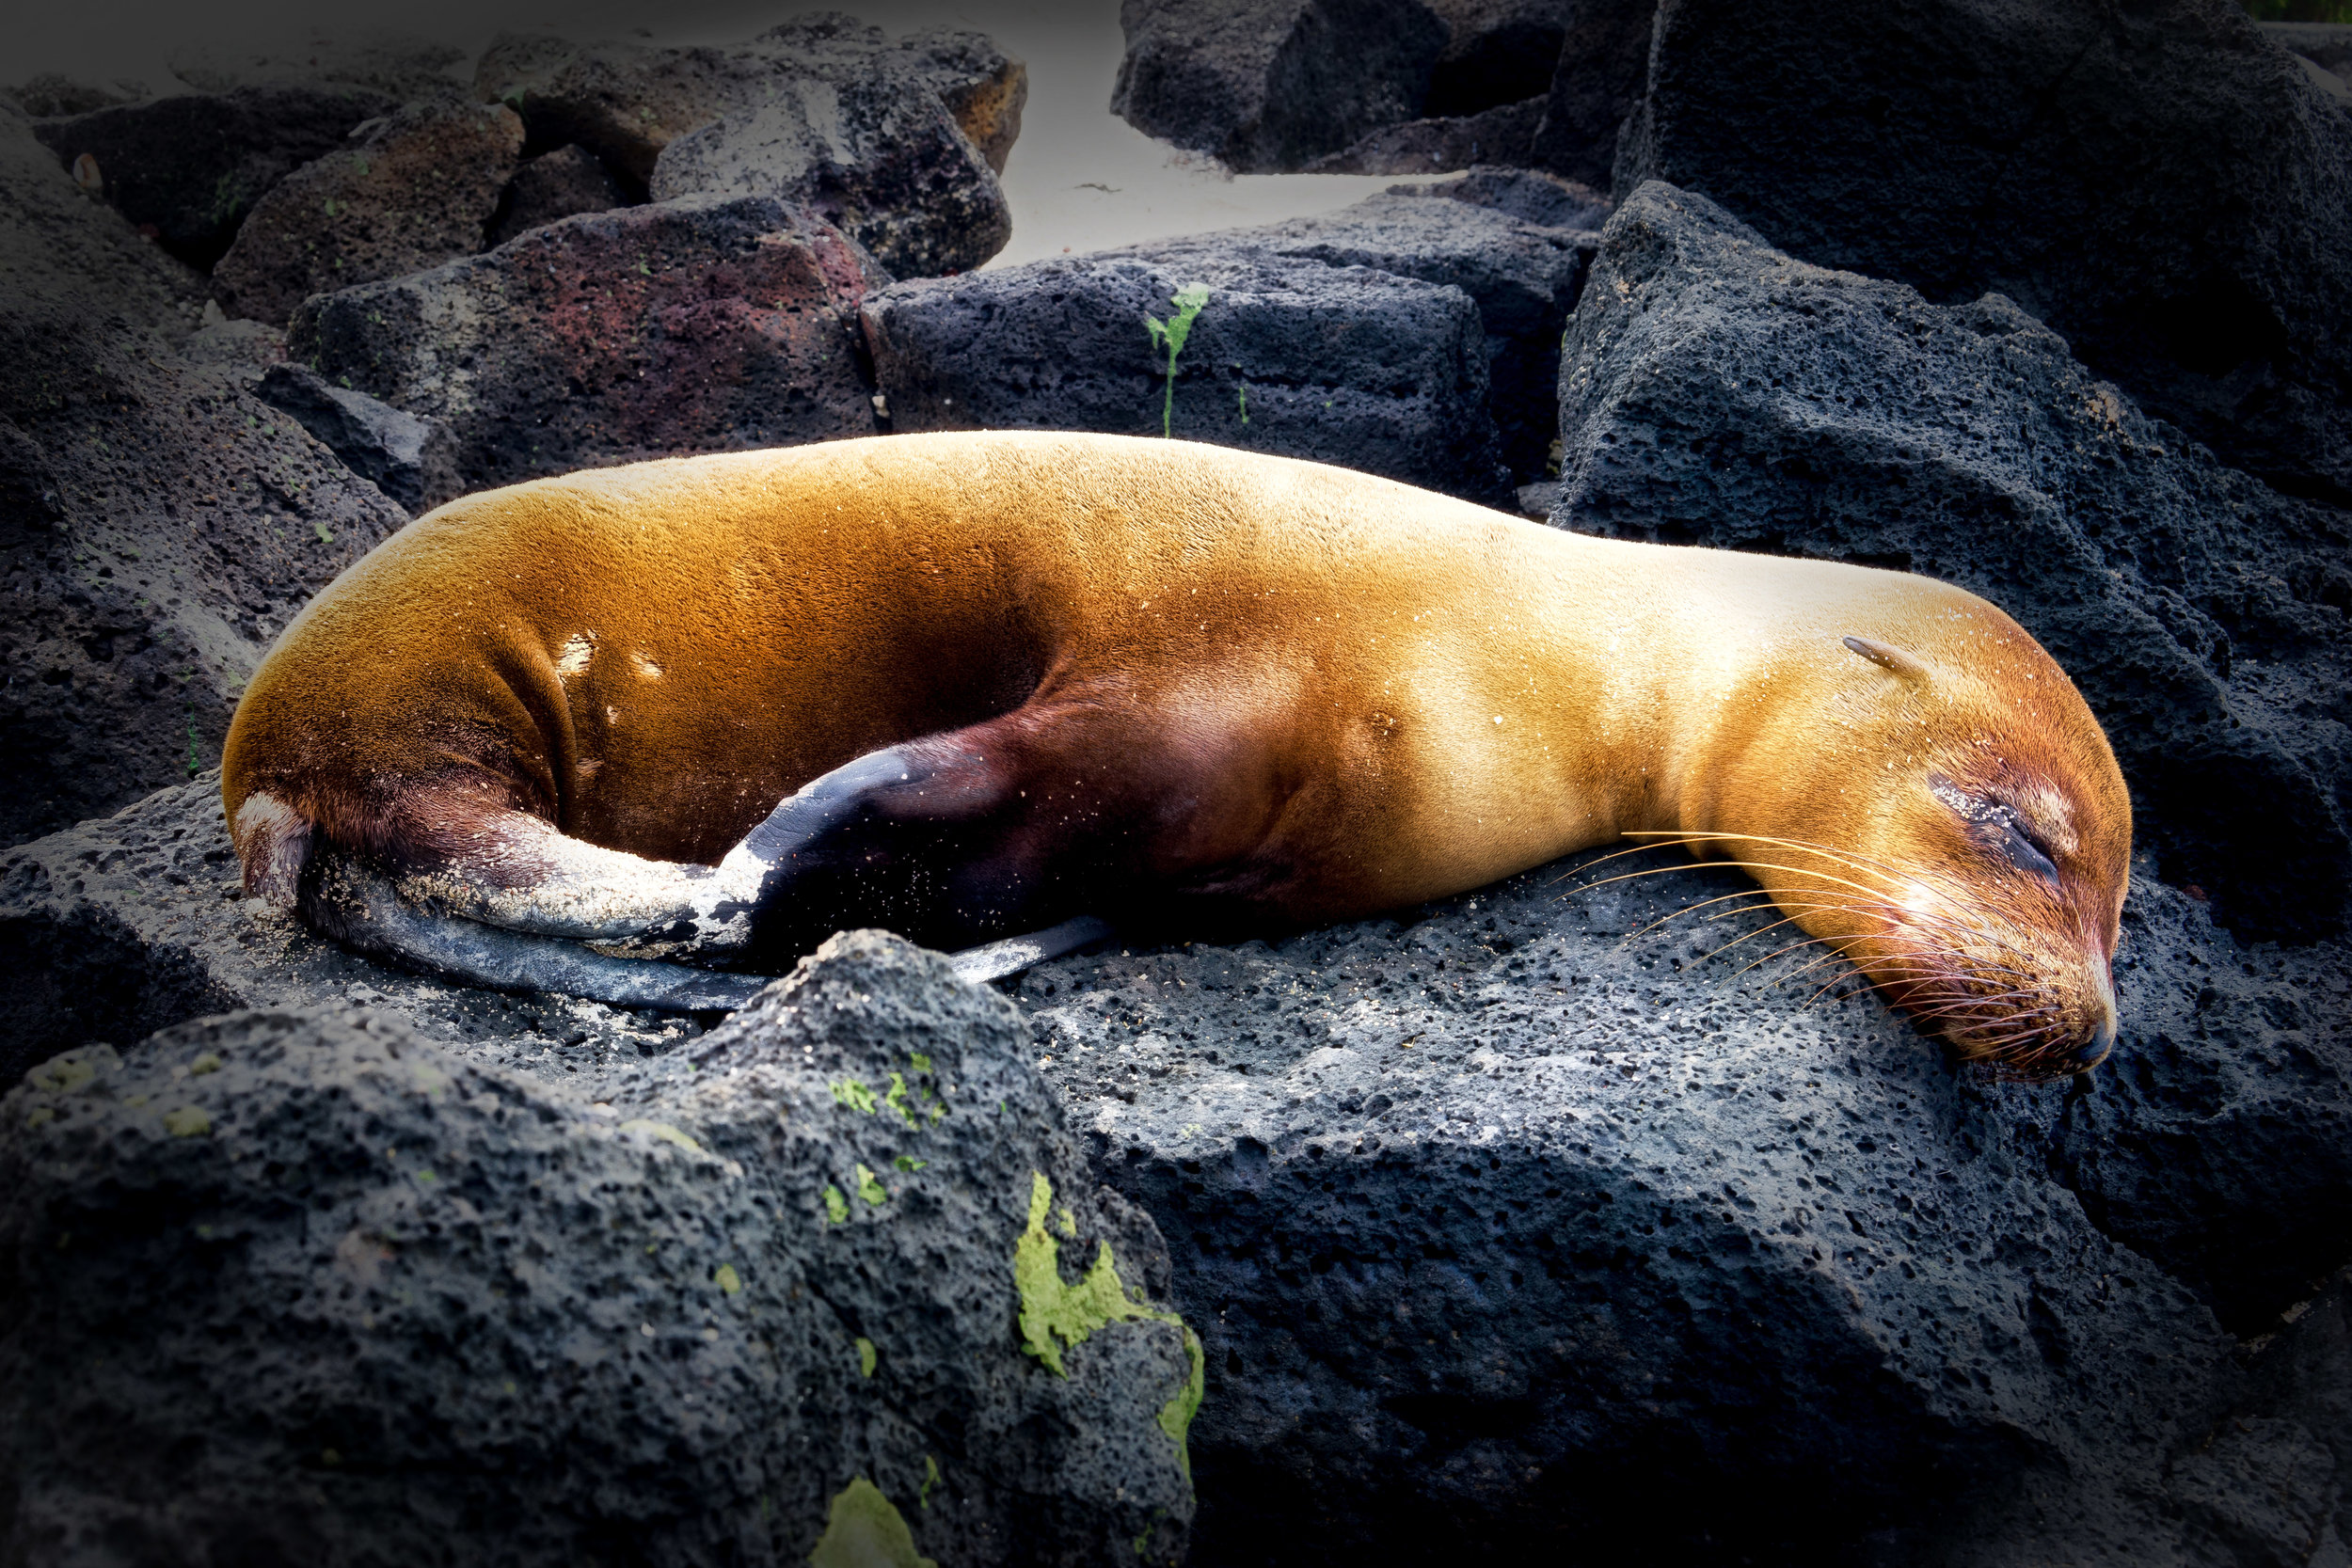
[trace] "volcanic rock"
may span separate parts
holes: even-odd
[[[1620,129],[1643,95],[1658,0],[1578,0],[1566,18],[1564,37],[1548,91],[1546,110],[1530,150],[1531,162],[1582,183],[1607,189],[1613,177]]]
[[[102,108],[139,102],[152,95],[145,82],[123,79],[98,80],[71,77],[55,71],[37,74],[20,85],[6,90],[24,114],[38,119],[85,114]]]
[[[1002,248],[1011,233],[1010,213],[993,170],[929,86],[908,74],[883,72],[836,83],[807,76],[779,78],[761,102],[671,140],[655,164],[648,193],[657,201],[696,194],[768,197],[804,208],[857,240],[896,277],[935,276],[973,270]]]
[[[507,107],[453,102],[413,103],[367,127],[350,142],[285,177],[257,202],[214,272],[215,294],[230,314],[282,325],[308,295],[421,270],[484,248],[485,230],[516,168],[523,139],[522,121]]]
[[[1795,261],[1705,198],[1661,183],[1645,186],[1613,217],[1563,353],[1561,494],[1552,520],[1579,531],[1894,565],[1962,584],[2011,612],[2068,669],[2103,722],[2133,789],[2139,834],[2160,851],[2169,879],[2211,889],[2222,917],[2249,931],[2278,935],[2330,928],[2340,920],[2352,863],[2342,798],[2352,772],[2350,580],[2343,568],[2352,520],[2334,509],[2283,497],[2228,468],[2074,362],[2064,341],[2002,296],[1941,309],[1907,287]]]
[[[1758,8],[1740,0],[1662,0],[1645,93],[1618,152],[1617,193],[1657,178],[1713,198],[1779,247],[1809,262],[1904,281],[1943,306],[1998,291],[2065,337],[2082,360],[2153,414],[2181,426],[2224,459],[2295,492],[2352,501],[2352,115],[2230,0],[2164,0],[2121,11],[2078,4],[2018,6],[2007,0],[1932,0],[1900,20],[1833,0]]]
[[[528,231],[576,214],[603,212],[626,204],[626,196],[596,156],[579,146],[565,146],[524,161],[516,170],[486,233],[486,245],[492,248]]]
[[[1047,261],[955,278],[901,283],[868,297],[863,322],[890,420],[897,430],[1039,428],[1158,434],[1333,463],[1478,499],[1505,488],[1488,396],[1487,344],[1476,305],[1460,290],[1382,272],[1179,241],[1175,245]],[[1193,284],[1210,291],[1178,361],[1172,393],[1145,318],[1173,319],[1172,297]]]
[[[226,251],[248,211],[286,173],[339,147],[353,127],[394,109],[395,100],[362,88],[275,85],[241,88],[226,93],[172,96],[38,123],[33,134],[69,167],[88,157],[106,197],[124,216],[181,260],[207,271]]]
[[[911,34],[898,43],[915,73],[929,85],[995,174],[1001,175],[1018,135],[1027,94],[1025,64],[1004,54],[987,35],[968,30],[940,28]]]
[[[102,1044],[52,1059],[0,1105],[0,1461],[9,1502],[0,1551],[30,1566],[109,1554],[158,1564],[309,1559],[565,1564],[617,1552],[643,1563],[1180,1561],[1192,1507],[1184,1441],[1201,1376],[1198,1338],[1164,1308],[1168,1256],[1149,1220],[1091,1180],[1003,999],[956,981],[943,959],[878,932],[845,935],[690,1050],[583,1092],[432,1045],[390,1017],[248,1011],[172,1029],[121,1056]]]
[[[364,392],[438,427],[425,453],[427,505],[487,485],[653,456],[767,446],[872,432],[872,415],[855,341],[856,309],[880,270],[859,246],[824,223],[771,198],[699,197],[568,218],[532,231],[485,255],[307,300],[290,325],[290,354],[330,380]]]
[[[354,389],[335,386],[305,367],[281,362],[268,367],[254,388],[254,396],[290,415],[356,473],[373,483],[390,499],[412,513],[422,509],[425,449],[433,431],[425,422]]]
[[[1447,27],[1448,39],[1434,65],[1423,112],[1430,117],[1467,118],[1545,95],[1561,55],[1566,26],[1580,8],[1573,0],[1430,0],[1431,8]]]
[[[1307,164],[1305,172],[1399,175],[1451,172],[1480,165],[1525,165],[1546,102],[1538,97],[1462,118],[1416,119],[1376,131],[1353,146]]]
[[[464,51],[444,41],[391,31],[338,35],[323,32],[288,40],[265,41],[204,39],[182,44],[167,57],[170,70],[179,79],[209,93],[285,83],[358,87],[405,103],[456,100],[465,96],[465,82],[455,71],[467,59]]]
[[[1354,145],[1375,131],[1422,117],[1434,68],[1447,42],[1447,29],[1420,0],[1123,0],[1120,20],[1127,47],[1117,77],[1112,110],[1146,134],[1185,149],[1209,153],[1237,171],[1293,169]]]

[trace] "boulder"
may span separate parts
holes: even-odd
[[[1420,0],[1121,0],[1120,23],[1126,44],[1112,101],[1112,111],[1153,137],[1216,157],[1238,172],[1293,169],[1356,144],[1373,132],[1422,117],[1435,66],[1447,42],[1447,29]]]
[[[522,121],[504,106],[431,101],[408,105],[365,127],[344,146],[299,168],[276,184],[256,203],[214,272],[214,295],[230,314],[282,325],[308,295],[421,270],[485,248],[485,230],[516,169],[523,139]]]
[[[2175,881],[2210,889],[2225,920],[2252,934],[2305,935],[2338,924],[2352,874],[2352,843],[2341,803],[2352,772],[2352,710],[2346,704],[2352,583],[2343,568],[2352,516],[2275,494],[2141,412],[2071,357],[2066,341],[2001,295],[1938,308],[1906,286],[1798,262],[1705,198],[1657,182],[1640,190],[1613,217],[1563,351],[1560,526],[1631,537],[1807,554],[1915,570],[1979,592],[2020,620],[2070,672],[2105,726],[2134,791],[2137,828]]]
[[[1531,163],[1583,183],[1607,190],[1613,182],[1620,129],[1643,96],[1658,0],[1572,0],[1565,16],[1563,40],[1548,90],[1546,109],[1530,150]]]
[[[621,40],[580,45],[547,35],[500,34],[477,63],[476,97],[508,103],[524,116],[534,150],[576,143],[597,154],[616,174],[641,190],[653,181],[656,162],[669,143],[728,116],[755,109],[795,79],[888,97],[884,83],[934,95],[981,148],[990,185],[1017,130],[1026,74],[979,35],[949,32],[916,34],[894,47],[882,30],[839,13],[815,12],[789,21],[742,43],[717,47],[664,48]]]
[[[2320,67],[2339,79],[2338,85],[2352,93],[2352,24],[2267,22],[2261,24],[2265,35],[2304,60]]]
[[[145,82],[133,80],[84,78],[53,71],[39,73],[6,90],[25,115],[40,118],[80,115],[103,108],[139,102],[153,95]]]
[[[280,362],[269,365],[254,388],[254,396],[289,415],[348,467],[412,514],[422,509],[425,481],[424,451],[432,432],[429,424],[365,394],[335,385],[302,366]]]
[[[427,505],[481,487],[639,458],[781,444],[872,432],[872,414],[855,340],[856,309],[880,271],[860,247],[819,220],[771,198],[699,197],[574,217],[531,231],[487,254],[309,299],[290,324],[289,355],[333,382],[366,393],[437,427],[425,453]]]
[[[1476,305],[1461,290],[1377,271],[1180,241],[1176,245],[1057,259],[955,278],[901,283],[869,295],[863,318],[878,384],[895,429],[1050,428],[1157,434],[1328,462],[1478,499],[1501,494],[1506,483],[1487,398],[1486,340]],[[1145,318],[1174,319],[1173,296],[1195,284],[1208,289],[1170,382]]]
[[[1430,8],[1447,28],[1448,38],[1433,67],[1424,110],[1431,117],[1464,118],[1544,96],[1561,54],[1567,24],[1577,8],[1576,0],[1430,0]]]
[[[523,233],[576,214],[603,212],[626,204],[625,194],[599,159],[583,148],[568,145],[522,161],[510,181],[485,235],[485,248],[495,247]]]
[[[1310,162],[1304,172],[1353,174],[1419,174],[1454,172],[1480,165],[1524,165],[1545,107],[1545,99],[1537,97],[1462,118],[1416,119],[1376,131],[1347,149]]]
[[[878,932],[845,935],[689,1051],[583,1091],[435,1046],[387,1016],[246,1011],[170,1030],[121,1056],[100,1045],[51,1060],[0,1104],[0,1466],[9,1502],[0,1550],[29,1568],[106,1556],[161,1565],[250,1560],[712,1563],[1181,1561],[1192,1508],[1185,1437],[1201,1383],[1199,1339],[1164,1301],[1168,1254],[1150,1220],[1092,1180],[1004,1000],[954,979],[944,959]]]
[[[2238,945],[2199,902],[2137,865],[2118,974],[2123,1041],[2107,1067],[2069,1087],[2001,1085],[1962,1069],[1867,994],[1821,997],[1799,952],[1741,976],[1742,957],[1778,942],[1764,914],[1705,921],[1745,885],[1736,873],[1692,866],[1612,885],[1600,881],[1664,855],[1540,870],[1443,904],[1277,942],[1143,950],[1048,962],[1017,983],[1041,1060],[1107,1180],[1152,1213],[1172,1246],[1175,1303],[1203,1333],[1209,1379],[1193,1450],[1200,1498],[1196,1563],[1465,1560],[2188,1563],[2242,1560],[2191,1550],[2180,1481],[2227,1409],[2273,1410],[2239,1382],[2239,1335],[2274,1329],[2352,1246],[2352,1049],[2342,941],[2298,949]],[[2272,1474],[2233,1506],[2324,1512],[2352,1466]]]
[[[445,41],[391,30],[341,34],[313,29],[306,35],[270,40],[207,38],[183,42],[166,57],[177,78],[205,92],[229,92],[240,87],[289,83],[359,87],[403,103],[457,100],[465,95],[465,51]]]
[[[1903,281],[1942,306],[1999,291],[2066,338],[2084,363],[2224,458],[2294,492],[2352,500],[2352,115],[2230,0],[2161,0],[2122,12],[2083,3],[2023,6],[2005,0],[1932,0],[1894,24],[1881,12],[1828,0],[1763,8],[1729,0],[1661,0],[1645,93],[1618,151],[1618,193],[1657,178],[1716,198],[1776,245],[1807,261]]]
[[[1011,233],[1010,212],[992,169],[930,87],[907,73],[879,72],[836,83],[809,76],[778,78],[763,100],[669,141],[655,164],[648,193],[657,201],[698,194],[767,197],[805,208],[862,244],[896,277],[935,276],[973,270],[1003,247]]]
[[[0,842],[16,843],[115,808],[201,769],[215,756],[237,695],[267,643],[305,600],[405,517],[289,420],[244,395],[249,372],[191,364],[168,346],[199,323],[197,279],[103,204],[85,198],[19,122],[0,128]]]
[[[898,44],[916,74],[929,85],[995,174],[1001,175],[1018,135],[1027,94],[1025,64],[1004,54],[988,35],[967,30],[939,28],[911,34]]]
[[[178,95],[40,122],[33,134],[70,168],[87,160],[106,197],[122,214],[179,260],[207,271],[228,249],[246,214],[268,189],[290,171],[336,149],[354,127],[397,107],[391,97],[358,87],[276,85],[238,88],[228,93]]]
[[[224,317],[209,300],[206,319],[181,345],[182,356],[193,363],[249,372],[257,374],[284,360],[284,329],[260,322]]]

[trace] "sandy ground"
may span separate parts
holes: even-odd
[[[1230,175],[1215,163],[1154,142],[1108,112],[1122,45],[1116,0],[1039,5],[1011,0],[959,5],[953,0],[855,0],[756,6],[738,0],[413,0],[396,7],[377,1],[339,11],[322,25],[312,0],[247,0],[235,6],[175,7],[151,0],[95,0],[89,4],[24,9],[0,40],[0,84],[15,84],[39,71],[142,80],[158,92],[182,90],[167,64],[174,49],[196,40],[281,41],[317,25],[342,38],[391,27],[448,40],[475,54],[501,30],[546,28],[581,39],[635,36],[664,43],[716,43],[740,40],[805,9],[847,9],[898,35],[933,25],[984,30],[1028,65],[1030,88],[1022,134],[1003,179],[1015,219],[1012,241],[989,265],[997,266],[1184,233],[1328,212],[1397,182],[1393,177]]]

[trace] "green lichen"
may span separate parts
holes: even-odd
[[[25,1117],[24,1124],[28,1129],[40,1127],[55,1119],[56,1113],[52,1107],[39,1106],[28,1112]]]
[[[939,1568],[936,1562],[916,1553],[910,1528],[897,1508],[868,1481],[859,1476],[831,1500],[826,1529],[809,1559],[811,1568]]]
[[[860,1081],[852,1079],[834,1082],[829,1085],[832,1094],[836,1102],[850,1109],[868,1115],[874,1114],[877,1102],[873,1092]]]
[[[1067,1238],[1074,1239],[1077,1233],[1073,1212],[1065,1205],[1057,1212],[1062,1234]]]
[[[731,1297],[739,1293],[742,1288],[741,1280],[738,1272],[731,1263],[722,1263],[713,1274],[713,1281],[724,1294]]]
[[[845,1223],[849,1216],[849,1210],[845,1196],[837,1187],[828,1184],[822,1190],[822,1198],[829,1220],[836,1224]]]
[[[190,1105],[167,1113],[163,1118],[163,1125],[167,1134],[173,1137],[190,1137],[209,1134],[212,1130],[212,1122],[208,1113],[200,1107]]]
[[[928,1053],[917,1052],[911,1054],[911,1065],[913,1069],[918,1073],[928,1074],[933,1070],[932,1059]]]
[[[889,1195],[877,1179],[872,1171],[862,1163],[854,1167],[858,1194],[870,1205],[879,1207],[886,1202]]]
[[[620,1124],[617,1131],[623,1133],[643,1133],[664,1141],[691,1153],[701,1154],[704,1150],[697,1141],[673,1125],[645,1119],[632,1119]]]
[[[901,1072],[894,1071],[890,1074],[891,1086],[883,1101],[901,1117],[911,1130],[920,1131],[920,1124],[909,1103],[907,1085]]]
[[[27,1081],[37,1088],[58,1094],[72,1093],[87,1085],[94,1080],[97,1070],[96,1064],[78,1056],[63,1055],[53,1059],[26,1073]]]
[[[901,1155],[895,1159],[894,1164],[899,1171],[911,1173],[919,1171],[926,1167],[930,1162],[913,1159],[911,1156]]]
[[[865,1337],[857,1337],[854,1340],[862,1378],[871,1378],[878,1361],[878,1352],[872,1341]]]
[[[189,1065],[188,1070],[191,1076],[206,1075],[220,1070],[223,1065],[221,1058],[214,1053],[206,1052],[196,1057]]]
[[[918,1506],[927,1512],[929,1492],[943,1479],[934,1457],[926,1453],[926,1476],[918,1494]]]
[[[1112,1323],[1133,1321],[1173,1324],[1183,1336],[1189,1370],[1185,1383],[1158,1414],[1158,1423],[1175,1444],[1178,1465],[1189,1478],[1187,1431],[1201,1400],[1205,1382],[1204,1354],[1197,1335],[1173,1312],[1150,1307],[1134,1296],[1121,1280],[1108,1242],[1099,1242],[1097,1257],[1085,1275],[1074,1287],[1061,1278],[1058,1243],[1048,1231],[1045,1221],[1054,1197],[1051,1183],[1041,1173],[1033,1173],[1027,1225],[1013,1247],[1013,1274],[1021,1303],[1019,1320],[1025,1348],[1057,1375],[1068,1377],[1060,1354]]]

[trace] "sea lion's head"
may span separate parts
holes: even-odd
[[[2017,1078],[2046,1079],[2090,1069],[2111,1052],[2119,1022],[2111,974],[2128,875],[2132,818],[2127,790],[2101,726],[2062,670],[2021,627],[1982,605],[1905,645],[1854,634],[1826,642],[1788,721],[1758,734],[1740,772],[1758,805],[1755,827],[1726,842],[1798,927],[1831,944],[1890,1000],[1968,1058]]]

